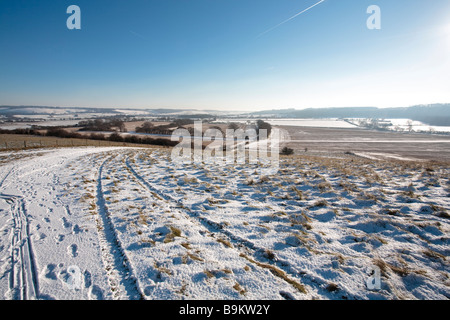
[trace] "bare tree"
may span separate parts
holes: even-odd
[[[410,120],[408,120],[407,123],[408,131],[411,132],[413,131],[413,122]]]
[[[240,124],[233,122],[232,122],[228,124],[228,129],[236,130],[240,128],[241,127]]]

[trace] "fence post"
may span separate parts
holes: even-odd
[[[24,148],[27,148],[26,140],[24,140]]]

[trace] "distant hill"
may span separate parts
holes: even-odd
[[[204,110],[190,109],[179,109],[166,108],[148,109],[126,108],[103,108],[81,107],[65,107],[43,106],[16,106],[0,105],[0,115],[8,117],[15,116],[19,116],[23,117],[41,115],[54,116],[83,114],[104,114],[109,116],[113,115],[122,116],[130,115],[163,116],[175,116],[186,117],[199,115],[204,116],[210,115],[224,115],[232,113],[231,111]]]
[[[63,115],[67,114],[88,113],[115,113],[120,114],[115,109],[111,108],[82,108],[72,107],[68,108],[64,107],[44,106],[0,106],[0,115],[10,116],[13,115],[24,115],[22,116],[31,115]]]
[[[209,116],[227,116],[231,115],[238,116],[266,117],[291,118],[366,118],[389,119],[408,119],[420,121],[426,124],[436,126],[450,126],[450,104],[432,104],[428,105],[419,105],[402,108],[351,107],[327,108],[287,109],[272,110],[252,112],[239,112],[189,109],[171,109],[167,108],[153,109],[111,108],[91,108],[87,107],[83,108],[72,107],[68,108],[64,107],[36,106],[0,106],[0,116],[9,117],[18,116],[24,118],[31,116],[39,115],[56,116],[88,114],[95,114],[109,116],[143,115],[148,116],[167,116],[184,118],[196,116],[200,118]]]
[[[299,110],[293,109],[289,109],[271,110],[250,113],[254,116],[292,118],[356,118],[401,119],[403,118],[420,121],[429,125],[444,126],[450,126],[450,104],[433,104],[429,105],[420,105],[403,108],[387,108],[365,107],[352,107],[330,108],[311,108]]]

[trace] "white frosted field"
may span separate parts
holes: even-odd
[[[282,157],[278,174],[271,176],[261,176],[257,165],[215,165],[187,164],[181,167],[172,165],[169,149],[107,148],[84,148],[31,150],[0,153],[0,299],[353,299],[450,299],[449,234],[450,184],[448,167],[436,163],[389,161],[356,158]],[[374,270],[380,271],[380,288],[369,288],[367,282]]]
[[[310,127],[333,128],[357,128],[357,125],[338,119],[272,119],[267,121],[272,125],[277,126],[289,126]]]
[[[284,126],[307,127],[335,128],[356,128],[359,126],[357,124],[353,124],[343,120],[335,118],[325,119],[305,119],[289,118],[285,119],[281,118],[276,118],[264,120],[274,126]],[[248,123],[254,123],[256,119],[252,118],[237,118],[231,120],[227,118],[223,119],[219,117],[215,122],[221,123],[225,122]]]
[[[429,125],[419,121],[408,119],[378,119],[383,123],[388,124],[386,128],[387,130],[404,132],[413,131],[411,132],[440,133],[450,133],[450,126],[439,126]],[[370,123],[372,119],[349,118],[348,121],[356,126],[360,126],[362,122]]]

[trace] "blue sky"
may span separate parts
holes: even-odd
[[[393,107],[427,103],[450,102],[450,0],[326,0],[310,10],[271,30],[275,26],[314,4],[320,0],[131,0],[127,1],[85,0],[0,0],[0,105],[46,105],[50,106],[219,109],[224,110],[254,110],[290,108],[361,106]],[[369,30],[366,25],[368,6],[376,4],[381,8],[381,30]],[[67,7],[74,4],[81,8],[81,30],[67,30]]]

